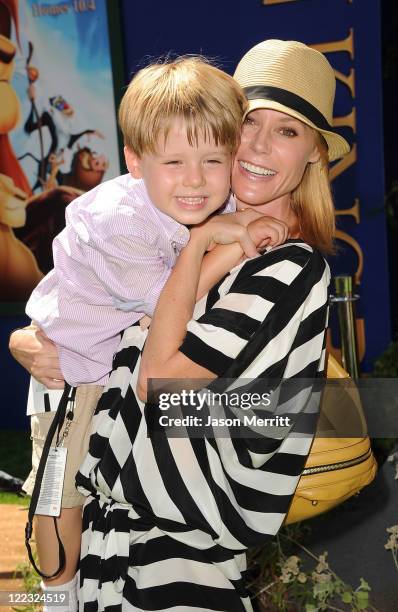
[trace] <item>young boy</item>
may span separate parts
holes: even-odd
[[[215,212],[233,212],[235,208],[230,192],[231,161],[240,139],[241,121],[246,103],[243,93],[233,78],[199,58],[190,57],[163,64],[152,65],[138,72],[127,89],[120,106],[119,120],[125,143],[125,158],[129,174],[110,180],[78,198],[68,206],[65,229],[53,240],[54,268],[40,283],[28,301],[26,312],[57,346],[63,378],[77,389],[73,420],[65,445],[68,449],[61,513],[58,526],[66,554],[66,566],[61,575],[44,587],[48,591],[58,590],[69,591],[68,611],[77,608],[75,572],[80,548],[82,497],[74,487],[75,475],[87,451],[91,418],[112,366],[112,360],[120,339],[120,332],[134,323],[152,315],[158,298],[179,253],[189,240],[188,226],[197,225]],[[33,468],[24,486],[26,493],[32,493],[38,463],[45,438],[53,417],[53,410],[47,390],[32,380],[35,387],[29,411],[32,416]],[[37,516],[35,534],[42,571],[52,573],[58,565],[58,548],[52,517]],[[216,278],[214,270],[207,270],[205,257],[198,294],[200,298],[230,267],[230,263]]]

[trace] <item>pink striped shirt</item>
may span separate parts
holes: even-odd
[[[142,179],[137,180],[126,174],[101,184],[73,201],[66,209],[66,227],[55,239],[53,245],[54,269],[39,283],[27,303],[26,312],[58,346],[61,370],[68,383],[74,386],[85,383],[106,384],[120,338],[119,333],[146,315],[152,316],[161,291],[180,252],[189,240],[189,229],[156,208],[150,199]],[[232,196],[221,212],[234,212],[235,204]]]

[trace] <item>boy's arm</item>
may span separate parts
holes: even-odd
[[[226,274],[234,267],[243,261],[245,257],[243,250],[239,242],[233,244],[223,245],[217,244],[212,250],[205,254],[202,263],[196,299],[197,301],[207,294],[210,289]],[[256,247],[259,251],[267,246],[277,246],[287,240],[289,231],[287,225],[283,222],[250,209],[236,213],[233,213],[239,223],[248,228],[249,234]]]
[[[186,336],[188,323],[194,311],[204,253],[215,242],[224,245],[242,241],[242,232],[237,231],[236,223],[227,221],[220,216],[211,218],[208,224],[191,230],[191,239],[180,255],[160,297],[142,355],[137,386],[138,397],[146,402],[148,380],[152,378],[163,378],[212,379],[216,376],[215,372],[189,359],[179,350]],[[266,232],[265,225],[262,232],[253,232],[261,243]],[[266,218],[257,220],[256,224],[267,224]]]

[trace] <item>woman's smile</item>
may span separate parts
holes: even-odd
[[[250,179],[262,178],[262,179],[275,176],[277,173],[276,171],[270,168],[260,165],[249,162],[250,161],[239,160],[238,162],[241,172],[245,175]]]

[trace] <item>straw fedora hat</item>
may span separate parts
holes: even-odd
[[[333,69],[324,55],[300,42],[269,39],[258,44],[245,54],[237,66],[234,77],[244,90],[249,102],[247,113],[257,109],[265,108],[280,111],[298,119],[320,132],[327,142],[330,162],[348,153],[350,149],[348,142],[333,130],[333,107],[336,85]]]

